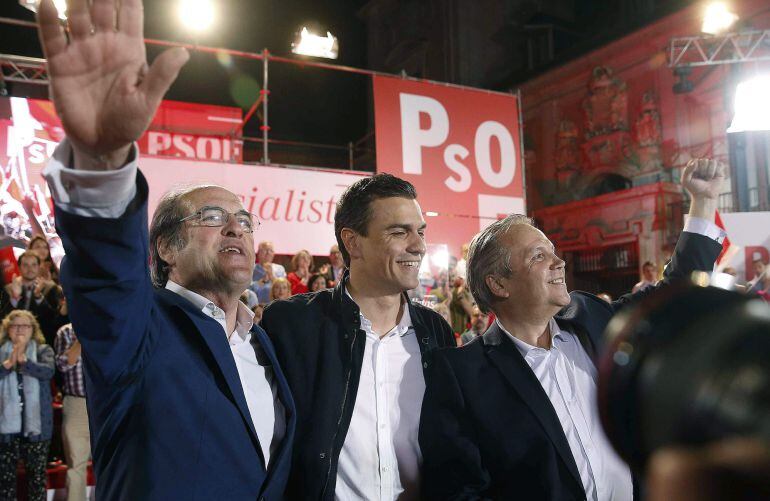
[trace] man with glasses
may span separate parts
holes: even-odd
[[[98,499],[226,499],[231,500],[282,499],[288,474],[295,421],[294,403],[268,337],[253,321],[253,313],[238,300],[251,281],[255,255],[253,235],[258,223],[236,195],[218,186],[196,186],[165,195],[159,202],[147,235],[147,181],[137,169],[136,141],[146,129],[161,99],[189,55],[181,48],[161,54],[151,67],[146,66],[140,0],[68,2],[68,37],[62,31],[53,2],[44,0],[37,14],[41,39],[47,59],[51,93],[67,136],[44,171],[55,200],[57,226],[68,254],[61,271],[69,302],[70,314],[81,344]]]

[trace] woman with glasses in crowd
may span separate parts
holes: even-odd
[[[16,499],[16,474],[19,457],[24,461],[29,500],[46,500],[46,466],[53,426],[53,417],[50,382],[54,374],[54,351],[45,341],[42,331],[33,314],[24,310],[13,310],[1,321],[0,330],[0,499]]]

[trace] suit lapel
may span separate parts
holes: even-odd
[[[542,386],[513,343],[495,322],[483,336],[487,355],[490,360],[502,374],[506,380],[514,389],[536,417],[540,423],[569,470],[582,490],[582,484],[575,460],[571,451],[562,427],[550,401]]]
[[[272,471],[280,470],[280,464],[287,460],[291,451],[290,445],[293,443],[293,436],[296,424],[296,415],[294,402],[286,379],[281,369],[279,364],[271,342],[263,329],[254,326],[251,331],[252,335],[252,344],[259,343],[259,347],[268,358],[272,367],[275,382],[278,392],[278,396],[283,406],[285,413],[285,434],[276,452],[272,457],[275,459],[268,466],[268,479],[265,485],[268,485]]]
[[[219,323],[196,310],[192,304],[181,296],[165,289],[157,289],[159,293],[173,304],[182,310],[195,326],[198,332],[211,352],[226,382],[237,407],[248,428],[251,437],[254,442],[258,453],[264,466],[265,461],[246,401],[244,392],[232,353]]]

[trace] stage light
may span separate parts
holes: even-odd
[[[702,29],[703,33],[715,35],[723,32],[730,28],[739,17],[728,10],[727,4],[720,2],[713,2],[707,6],[703,20]]]
[[[215,19],[215,9],[212,0],[180,0],[178,7],[178,13],[183,24],[188,28],[194,31],[198,32],[207,30],[213,23]]]
[[[770,94],[768,90],[770,86],[770,75],[761,75],[739,83],[736,88],[734,106],[735,113],[731,124],[726,132],[730,133],[749,131],[765,131],[770,130]]]
[[[66,0],[52,0],[58,12],[59,17],[62,21],[66,19]],[[36,13],[41,0],[19,0],[19,4],[24,7]]]
[[[331,59],[336,59],[338,55],[338,40],[328,30],[325,37],[313,34],[305,27],[303,27],[293,42],[291,51],[296,54]]]
[[[425,214],[425,216],[432,217],[436,217],[440,214],[438,212],[430,211],[426,211]]]

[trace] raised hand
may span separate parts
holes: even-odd
[[[62,122],[63,127],[77,154],[96,160],[78,167],[101,169],[116,168],[124,163],[132,142],[138,139],[149,125],[162,98],[189,57],[185,49],[176,48],[165,51],[148,68],[143,37],[143,9],[141,0],[93,0],[90,9],[88,0],[68,0],[69,42],[65,35],[52,0],[42,0],[37,15],[40,39],[47,61],[51,96]]]
[[[689,215],[713,220],[719,196],[725,177],[725,168],[723,164],[713,159],[691,159],[682,172],[681,181],[682,185],[692,198]]]

